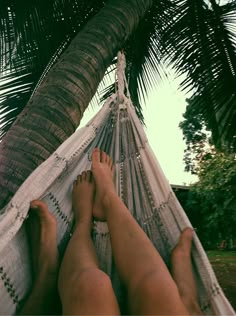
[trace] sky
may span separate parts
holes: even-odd
[[[149,142],[169,182],[172,184],[180,185],[193,183],[197,181],[197,177],[190,174],[191,173],[184,172],[184,164],[183,160],[184,154],[184,150],[186,147],[181,129],[178,126],[183,119],[182,115],[185,111],[186,107],[186,103],[185,99],[190,96],[179,90],[179,85],[181,81],[181,78],[176,79],[173,72],[169,70],[168,80],[166,80],[159,82],[158,86],[149,93],[146,105],[143,105],[143,113],[146,126],[145,131]],[[92,116],[98,111],[98,106],[94,110],[90,107],[86,110],[80,125],[81,127],[85,125]]]
[[[174,74],[170,72],[169,80],[166,80],[159,85],[160,86],[150,93],[146,107],[144,107],[144,116],[147,127],[146,132],[150,144],[167,178],[171,184],[178,184],[180,185],[193,183],[197,181],[197,177],[192,175],[188,172],[184,172],[184,168],[185,166],[183,161],[184,151],[186,148],[186,144],[184,140],[182,131],[179,127],[179,123],[183,120],[183,115],[186,109],[187,104],[185,100],[191,95],[180,91],[179,86],[181,79],[175,79]]]

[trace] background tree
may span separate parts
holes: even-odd
[[[217,243],[224,239],[228,240],[228,245],[232,244],[236,237],[235,233],[236,217],[236,161],[235,154],[221,151],[213,145],[212,136],[207,129],[206,122],[203,115],[199,113],[192,98],[190,99],[184,116],[184,120],[179,124],[182,129],[187,146],[185,153],[185,158],[186,170],[197,175],[199,179],[194,185],[190,186],[190,190],[187,195],[184,202],[184,207],[193,225],[197,228],[198,234],[203,243],[207,247],[216,247]]]
[[[187,104],[186,110],[183,115],[184,121],[180,122],[179,126],[182,130],[183,134],[183,139],[185,140],[186,146],[184,153],[185,171],[190,172],[193,174],[198,174],[199,170],[199,163],[203,158],[204,156],[211,155],[211,148],[214,147],[212,134],[210,131],[209,122],[205,119],[204,114],[200,112],[196,99],[201,98],[201,97],[195,95],[186,100]]]
[[[201,226],[200,228],[204,239],[209,241],[213,245],[220,242],[223,238],[228,241],[228,246],[232,245],[233,241],[236,242],[236,234],[235,230],[236,222],[236,163],[235,154],[228,154],[212,152],[211,156],[205,156],[205,159],[199,163],[199,181],[194,185],[192,189],[198,200],[199,215],[202,220]]]

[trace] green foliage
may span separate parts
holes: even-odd
[[[232,240],[236,237],[235,233],[236,217],[236,165],[235,154],[231,153],[227,150],[221,151],[225,148],[223,142],[219,142],[217,122],[214,111],[212,111],[211,119],[208,121],[205,115],[197,105],[200,102],[205,102],[201,95],[195,94],[193,97],[187,100],[188,104],[185,112],[183,116],[184,120],[179,125],[183,132],[185,142],[187,146],[184,157],[185,165],[185,170],[198,175],[199,181],[191,187],[185,202],[184,207],[192,223],[197,229],[198,234],[205,247],[216,247],[217,243],[224,239]],[[215,131],[210,134],[210,130]]]
[[[234,126],[236,112],[229,113],[229,109],[235,109],[236,105],[235,82],[236,84],[236,64],[235,43],[231,42],[235,34],[234,26],[235,24],[235,11],[236,5],[235,1],[230,1],[226,3],[214,0],[207,1],[201,0],[178,0],[175,23],[171,24],[164,35],[165,39],[164,47],[170,52],[170,60],[176,67],[181,74],[188,72],[186,78],[181,85],[186,89],[194,91],[195,95],[194,102],[198,108],[198,113],[203,114],[205,121],[209,123],[209,127],[229,149],[232,145],[236,150],[236,143]],[[211,119],[216,120],[216,125]],[[187,63],[190,67],[185,67]]]
[[[13,0],[1,1],[0,20],[0,111],[0,139],[1,139],[24,108],[35,89],[68,46],[75,36],[84,26],[104,5],[104,1],[100,0],[95,1],[93,0],[82,1],[78,0],[27,0],[21,1]]]
[[[203,113],[199,112],[199,108],[197,105],[198,103],[194,101],[200,97],[195,95],[191,98],[186,100],[188,104],[185,112],[183,115],[184,120],[178,125],[182,130],[186,144],[186,148],[184,152],[185,171],[189,172],[189,171],[193,174],[198,174],[198,163],[202,158],[202,157],[206,155],[206,151],[211,147],[212,143],[212,139],[211,134],[205,120]]]
[[[199,231],[199,235],[203,242],[208,244],[205,246],[215,245],[223,239],[232,240],[236,238],[236,233],[235,229],[236,223],[236,160],[234,154],[217,153],[217,152],[213,150],[205,156],[199,163],[199,169],[198,171],[199,181],[191,187],[190,194],[188,198],[188,207],[193,213],[197,213],[199,218],[197,225]]]

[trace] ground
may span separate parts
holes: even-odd
[[[223,251],[207,251],[207,254],[210,261],[212,265],[220,285],[224,292],[226,296],[235,310],[236,310],[236,251],[227,251],[221,250]]]

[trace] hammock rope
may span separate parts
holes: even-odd
[[[107,152],[113,158],[116,173],[115,184],[117,192],[139,224],[151,240],[168,266],[171,252],[177,242],[181,232],[186,227],[192,226],[174,194],[156,158],[149,145],[143,128],[137,117],[129,95],[127,83],[125,77],[125,58],[123,53],[119,53],[117,74],[118,80],[118,90],[108,99],[103,107],[87,125],[77,131],[67,140],[41,165],[27,178],[10,202],[0,213],[0,314],[14,314],[21,306],[22,302],[30,291],[32,284],[31,262],[24,221],[28,213],[30,201],[39,198],[45,201],[58,222],[58,246],[61,258],[71,236],[73,225],[73,217],[71,201],[72,184],[77,175],[91,167],[91,153],[94,147],[98,147]],[[195,234],[193,240],[192,254],[194,271],[197,282],[200,304],[205,315],[234,315],[234,312],[218,283],[214,273],[199,240]],[[111,278],[120,305],[124,304],[123,290],[113,261],[109,232],[106,222],[94,221],[93,230],[93,238],[101,267]]]

